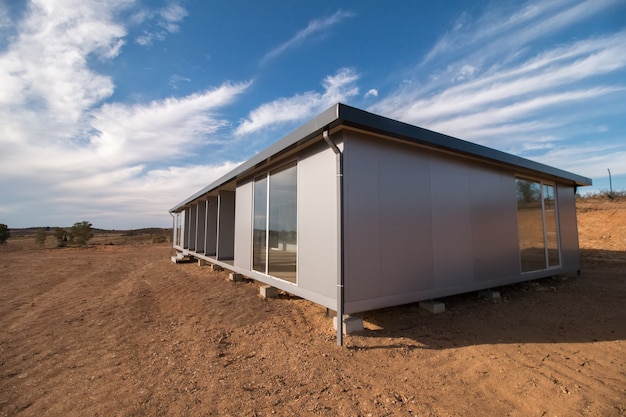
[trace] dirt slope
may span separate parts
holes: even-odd
[[[256,284],[226,282],[227,274],[192,264],[175,265],[169,261],[170,247],[152,243],[148,237],[99,236],[95,246],[85,249],[36,248],[33,235],[11,240],[0,254],[0,415],[13,416],[243,416],[290,415],[361,416],[409,415],[430,416],[626,416],[626,202],[585,201],[578,205],[584,271],[582,277],[554,278],[501,288],[502,302],[494,303],[471,294],[446,298],[446,314],[432,316],[412,305],[365,314],[366,331],[346,338],[346,348],[337,348],[331,322],[322,307],[287,295],[268,301],[259,299]]]

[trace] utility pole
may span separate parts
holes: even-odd
[[[613,194],[612,183],[612,178],[610,169],[607,168],[608,173],[609,175],[610,191],[610,196],[614,195]]]

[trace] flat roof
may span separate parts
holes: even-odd
[[[578,186],[584,186],[593,184],[591,179],[569,172],[491,148],[378,115],[340,103],[337,103],[248,160],[173,207],[169,212],[176,212],[203,195],[208,193],[237,178],[246,175],[263,163],[271,161],[276,156],[288,150],[295,149],[320,136],[324,130],[336,129],[342,126],[354,128],[396,138],[401,140],[444,151],[459,154],[497,164],[515,167],[564,180]]]

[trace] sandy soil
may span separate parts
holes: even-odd
[[[283,293],[278,299],[262,300],[254,282],[226,282],[227,274],[192,264],[172,264],[169,244],[153,244],[150,236],[99,235],[88,249],[54,249],[51,240],[44,249],[36,246],[33,235],[12,239],[0,252],[0,416],[264,416],[268,415],[383,416],[626,416],[626,202],[580,201],[578,206],[584,273],[579,277],[558,277],[501,288],[502,300],[496,303],[471,294],[445,298],[447,313],[433,316],[411,305],[364,314],[366,331],[346,337],[346,347],[337,347],[331,321],[321,307]]]

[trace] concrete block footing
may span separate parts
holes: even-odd
[[[242,274],[236,273],[232,273],[232,271],[229,275],[228,281],[237,282],[243,281],[244,278]]]
[[[272,287],[268,285],[262,285],[264,286],[260,286],[260,296],[265,299],[270,298],[276,298],[278,295],[278,289],[274,287]]]
[[[499,291],[489,290],[484,290],[479,292],[479,295],[483,298],[488,299],[486,300],[498,301],[501,299],[501,295]]]
[[[177,252],[175,255],[171,256],[171,259],[173,263],[178,263],[184,261],[186,255],[180,252]]]
[[[202,259],[198,259],[198,266],[205,266],[209,263],[206,260]]]
[[[347,335],[355,332],[362,331],[364,328],[363,324],[363,320],[359,317],[347,315],[343,315],[343,334]],[[336,331],[337,329],[338,323],[336,315],[333,319],[333,326]]]
[[[424,309],[432,314],[440,314],[445,312],[445,303],[440,302],[430,300],[432,301],[425,301],[419,302],[419,307],[423,309]]]
[[[222,267],[216,264],[212,264],[211,266],[211,270],[214,271],[222,271],[223,269]]]

